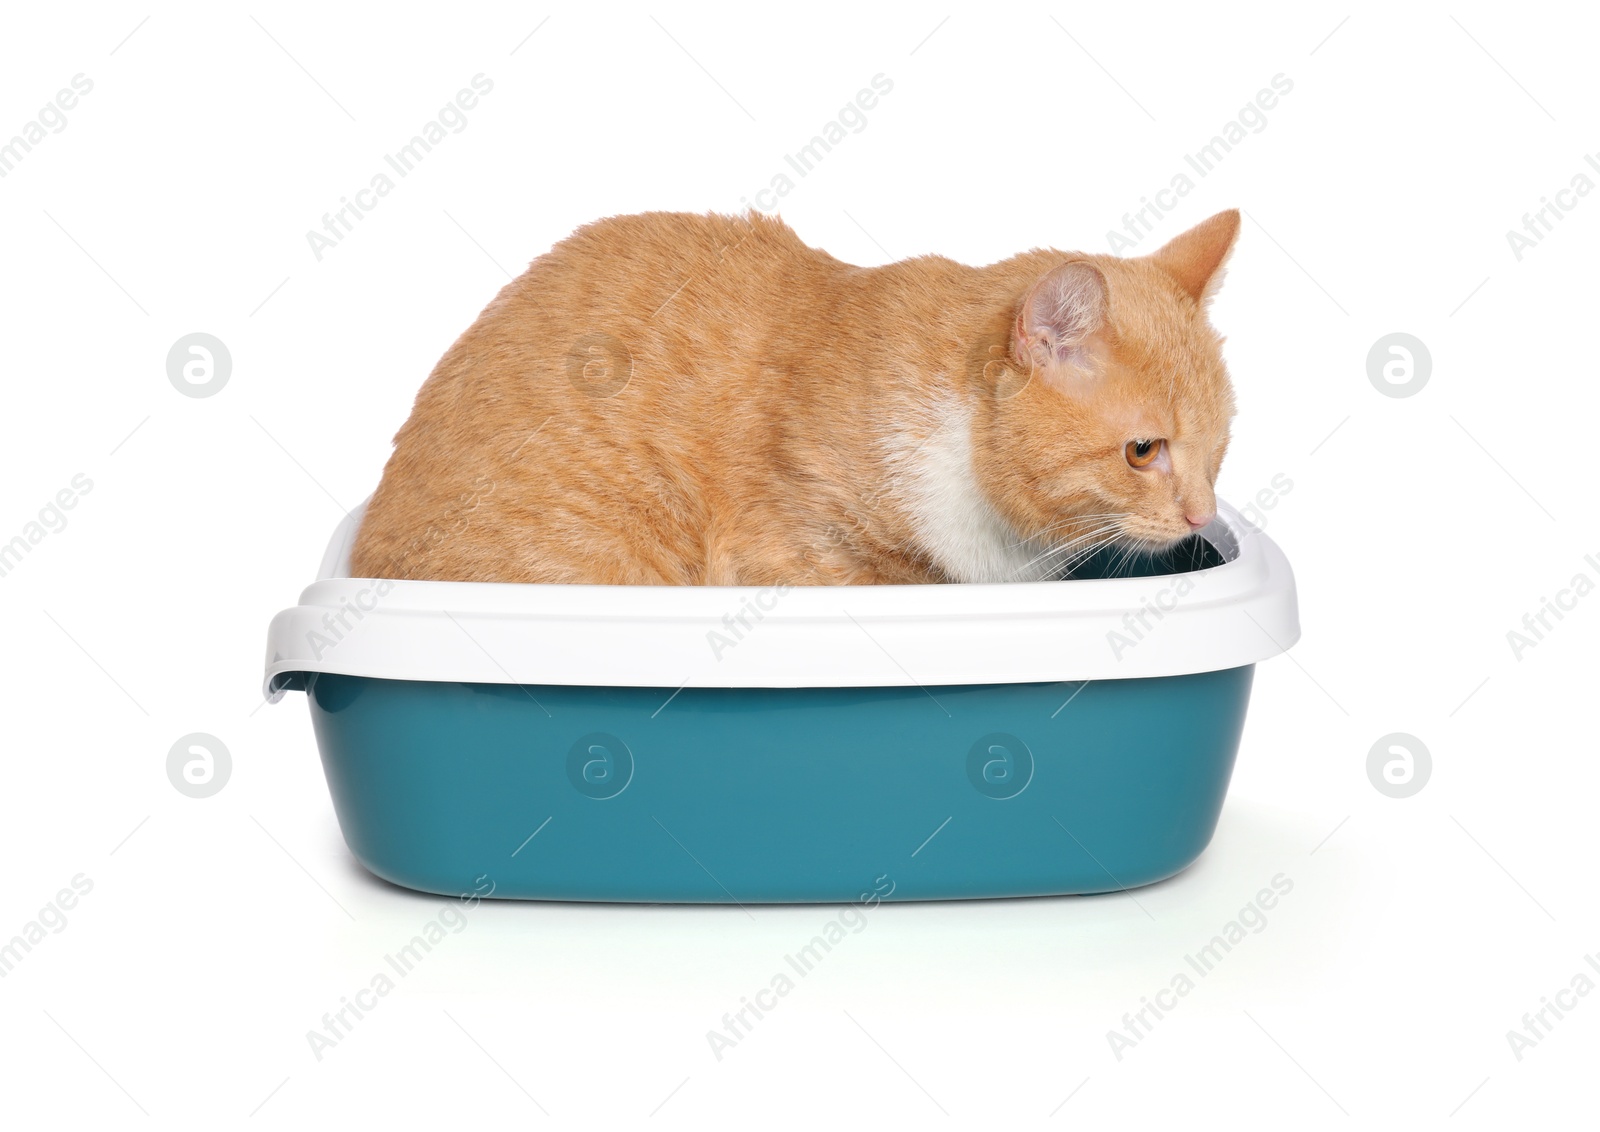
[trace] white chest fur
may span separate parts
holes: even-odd
[[[934,407],[929,416],[916,427],[894,435],[888,445],[889,494],[909,516],[919,545],[947,575],[960,582],[1007,582],[1039,580],[1044,570],[1035,561],[1039,548],[1021,538],[992,505],[980,487],[972,463],[972,409],[955,398]]]

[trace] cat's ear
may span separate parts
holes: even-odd
[[[1238,210],[1228,210],[1217,214],[1176,237],[1153,254],[1151,258],[1194,300],[1204,306],[1220,285],[1227,260],[1233,249],[1240,227],[1240,214]]]
[[[1093,342],[1106,323],[1107,291],[1104,275],[1089,262],[1075,261],[1058,266],[1039,279],[1026,297],[1016,320],[1014,352],[1018,363],[1040,371],[1053,383],[1069,383],[1075,376],[1086,376],[1093,371]]]

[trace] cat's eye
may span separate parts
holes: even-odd
[[[1152,440],[1130,440],[1125,447],[1125,454],[1128,464],[1135,468],[1143,468],[1153,463],[1160,454],[1164,441],[1157,439]]]

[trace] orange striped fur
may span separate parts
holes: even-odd
[[[351,560],[357,576],[478,581],[742,585],[1007,581],[1044,577],[1100,538],[1159,545],[1183,536],[1214,511],[1213,484],[1227,445],[1234,400],[1217,337],[1204,314],[1240,225],[1233,210],[1202,223],[1150,256],[1131,259],[1038,249],[980,269],[931,255],[873,268],[851,266],[806,245],[777,218],[655,213],[606,219],[577,230],[505,287],[440,361],[420,391],[365,518]],[[1131,466],[1132,440],[1165,442],[1149,467]]]

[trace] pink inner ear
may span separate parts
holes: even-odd
[[[1019,319],[1019,338],[1034,365],[1044,368],[1064,365],[1086,367],[1089,360],[1089,338],[1104,325],[1106,309],[1106,289],[1104,277],[1095,266],[1082,261],[1065,264],[1054,269],[1039,280],[1024,303]]]

